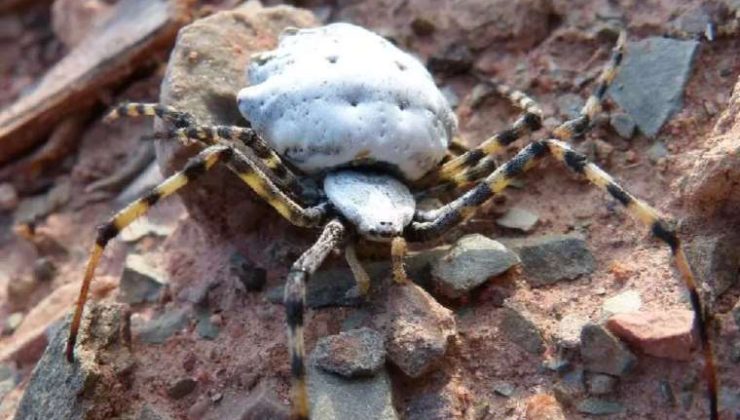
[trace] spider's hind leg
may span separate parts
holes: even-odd
[[[196,125],[196,120],[192,115],[186,112],[176,110],[175,108],[157,103],[147,103],[123,102],[112,108],[104,118],[104,122],[111,122],[120,118],[125,117],[135,118],[145,116],[155,116],[172,123],[175,127],[182,128]]]

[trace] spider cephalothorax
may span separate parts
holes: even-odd
[[[238,94],[238,105],[251,127],[198,125],[190,114],[158,104],[123,104],[114,109],[108,117],[153,115],[171,123],[173,128],[155,137],[201,143],[205,148],[182,169],[100,227],[85,275],[68,342],[67,356],[72,361],[77,332],[91,279],[106,243],[163,197],[172,194],[219,163],[225,165],[290,222],[298,226],[323,228],[318,241],[293,264],[284,290],[292,375],[292,417],[307,418],[309,414],[304,365],[303,318],[306,281],[334,248],[343,244],[360,293],[368,292],[369,277],[358,262],[351,239],[360,236],[373,241],[391,242],[394,280],[407,282],[403,266],[406,240],[421,242],[437,238],[472,215],[479,206],[505,189],[512,180],[546,157],[552,157],[612,196],[649,229],[652,235],[668,244],[688,290],[704,352],[712,419],[717,417],[717,385],[705,314],[690,267],[671,224],[659,212],[630,194],[603,171],[565,143],[589,129],[622,58],[626,35],[621,34],[613,53],[580,115],[558,126],[546,139],[532,142],[504,164],[496,168],[493,155],[523,135],[541,129],[541,111],[535,102],[520,92],[489,80],[494,89],[524,111],[512,127],[492,136],[476,148],[455,156],[450,147],[457,127],[456,118],[426,70],[418,61],[375,34],[349,24],[335,24],[319,28],[285,31],[277,50],[255,55],[249,70],[250,85]],[[457,198],[438,208],[425,211],[416,210],[415,195],[441,190],[458,192]],[[306,194],[311,185],[318,185],[318,191]]]

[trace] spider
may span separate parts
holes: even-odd
[[[225,165],[290,223],[301,227],[321,229],[318,240],[291,266],[284,291],[291,370],[291,416],[297,419],[309,418],[303,331],[305,284],[333,249],[346,244],[345,257],[357,281],[356,292],[366,294],[371,280],[357,259],[354,246],[355,238],[390,243],[394,282],[408,282],[403,262],[408,242],[425,242],[442,236],[451,228],[465,222],[483,204],[540,161],[550,156],[621,203],[628,213],[647,226],[653,236],[668,245],[689,293],[704,357],[711,419],[717,419],[717,380],[708,331],[709,317],[704,309],[692,271],[671,222],[654,209],[625,190],[612,177],[569,146],[567,141],[588,132],[625,53],[626,32],[621,32],[608,63],[600,73],[594,90],[579,115],[555,128],[546,139],[533,141],[500,167],[493,161],[497,153],[523,136],[541,129],[542,110],[528,95],[490,79],[486,82],[523,112],[510,128],[499,132],[475,148],[455,154],[457,119],[426,69],[418,61],[378,35],[350,24],[334,24],[318,28],[285,31],[276,50],[253,56],[249,71],[250,86],[238,93],[238,106],[250,126],[200,126],[192,115],[161,104],[125,103],[114,108],[106,118],[155,116],[170,123],[172,127],[152,137],[199,144],[203,149],[179,171],[99,226],[77,302],[66,348],[67,360],[73,362],[76,339],[91,280],[106,245],[125,227],[148,211],[155,203],[204,175],[216,165]],[[416,209],[416,197],[439,190],[456,192],[456,199],[427,212]]]

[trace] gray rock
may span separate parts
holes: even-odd
[[[466,45],[458,43],[452,43],[439,54],[436,54],[430,57],[427,64],[428,69],[433,73],[448,76],[465,73],[471,68],[475,59],[469,47]]]
[[[609,401],[593,398],[588,398],[577,405],[578,412],[586,414],[597,415],[604,415],[623,413],[625,410],[624,406],[618,402]]]
[[[567,93],[558,97],[556,101],[556,105],[558,110],[558,114],[568,119],[572,119],[578,117],[585,103],[584,99],[579,96],[579,95],[571,93]]]
[[[585,241],[580,235],[547,235],[538,237],[518,239],[511,239],[504,242],[511,249],[518,254],[524,269],[526,281],[533,287],[544,286],[563,280],[573,280],[580,276],[592,273],[595,269],[596,262]]]
[[[692,240],[686,248],[687,258],[693,269],[698,279],[702,279],[711,292],[712,298],[715,299],[724,293],[738,281],[740,269],[740,239],[734,231],[708,236],[699,236]]]
[[[183,378],[175,381],[168,387],[167,392],[168,396],[173,399],[177,400],[182,398],[194,391],[197,385],[197,381],[192,378]]]
[[[541,333],[528,311],[516,305],[506,304],[503,310],[503,317],[501,323],[501,329],[508,339],[532,354],[540,354],[544,352],[545,348],[545,343]]]
[[[124,305],[104,305],[90,302],[83,318],[77,343],[74,363],[70,363],[66,360],[65,351],[71,316],[66,318],[52,336],[44,353],[34,369],[15,415],[15,420],[36,419],[58,419],[79,420],[88,419],[91,412],[97,408],[116,406],[125,406],[128,402],[124,393],[110,391],[125,388],[125,383],[131,379],[126,376],[133,371],[133,360],[126,344],[120,334],[124,316]]]
[[[200,307],[196,312],[197,323],[196,326],[196,331],[200,337],[208,340],[212,340],[216,338],[219,334],[220,330],[219,326],[213,323],[211,316],[211,312],[206,308]]]
[[[635,356],[618,339],[602,326],[597,324],[590,323],[583,327],[581,334],[581,356],[586,370],[593,372],[604,373],[616,376],[621,376],[633,368],[637,360]]]
[[[563,375],[563,378],[556,383],[553,389],[554,395],[558,401],[565,405],[572,405],[580,398],[585,395],[586,389],[584,383],[584,373],[583,369],[579,368]]]
[[[432,273],[433,279],[440,292],[450,298],[458,298],[484,283],[489,279],[501,274],[519,262],[517,256],[500,243],[478,234],[463,236],[446,255],[432,264]]]
[[[534,227],[538,220],[538,216],[537,214],[522,208],[516,207],[512,207],[501,217],[496,220],[496,223],[500,226],[511,229],[516,229],[525,232],[529,232]]]
[[[311,419],[316,420],[332,420],[341,419],[366,420],[377,419],[382,420],[399,418],[392,404],[392,391],[390,379],[385,370],[379,371],[375,376],[349,379],[325,371],[318,366],[310,359],[307,368],[309,393],[311,408]]]
[[[341,331],[347,331],[359,328],[363,326],[369,319],[371,319],[372,314],[368,310],[360,309],[356,309],[347,315],[347,317],[342,321],[341,326]]]
[[[629,114],[622,112],[616,112],[611,114],[610,119],[610,124],[617,134],[622,138],[629,139],[633,137],[636,127],[636,123]]]
[[[567,314],[558,322],[558,326],[554,335],[554,339],[557,345],[563,348],[570,349],[578,348],[580,344],[580,338],[582,329],[589,321],[589,318],[574,314]]]
[[[672,25],[675,29],[684,34],[695,35],[701,35],[706,33],[708,26],[712,23],[709,15],[703,6],[698,6],[687,10],[677,17],[672,23]]]
[[[508,382],[501,382],[503,383],[496,384],[493,389],[496,394],[509,398],[514,394],[515,390],[515,386]]]
[[[126,259],[123,272],[119,284],[119,294],[118,299],[122,302],[132,304],[157,301],[164,285],[167,281],[165,275],[159,272],[147,263],[146,259],[140,255],[130,254]]]
[[[136,329],[135,333],[142,342],[153,344],[161,344],[178,331],[184,328],[188,323],[191,310],[189,307],[180,307],[171,309]]]
[[[234,252],[230,258],[230,273],[234,276],[243,284],[247,291],[257,292],[262,290],[266,284],[267,274],[265,269],[257,266],[252,262],[248,260],[245,256],[238,252]]]
[[[601,395],[610,394],[614,392],[616,388],[618,382],[618,378],[610,375],[602,374],[590,374],[587,378],[588,392],[592,395]]]
[[[665,144],[660,141],[656,141],[650,146],[646,152],[648,159],[653,163],[658,163],[662,159],[667,157],[669,153],[668,149],[666,148]]]
[[[683,90],[690,74],[693,61],[698,45],[696,41],[684,41],[659,37],[652,37],[628,43],[626,56],[619,72],[609,91],[610,96],[618,103],[620,107],[629,113],[644,134],[651,137],[656,135],[664,123],[671,115],[682,107]]]
[[[451,311],[438,304],[427,292],[412,283],[401,285],[394,283],[389,291],[388,308],[390,324],[387,330],[386,345],[388,359],[401,369],[405,374],[413,378],[419,377],[431,370],[444,356],[446,352],[448,341],[456,335],[457,331],[454,317]]]
[[[241,420],[261,420],[265,419],[282,420],[289,420],[289,411],[279,400],[274,391],[262,383],[255,388],[243,404],[243,410],[238,418]]]
[[[407,420],[441,420],[462,418],[460,411],[459,402],[453,393],[447,388],[443,388],[438,390],[427,392],[412,398],[407,405],[403,418]]]
[[[313,355],[318,366],[326,371],[335,373],[348,378],[360,376],[370,376],[376,373],[385,363],[384,337],[376,331],[369,328],[361,328],[326,337],[319,340],[314,350]]]

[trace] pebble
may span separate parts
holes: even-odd
[[[639,292],[635,290],[627,290],[607,299],[606,299],[602,305],[602,312],[606,317],[616,314],[632,312],[639,310],[642,305],[641,297]]]
[[[472,234],[460,238],[452,249],[442,258],[432,263],[432,277],[440,293],[450,298],[459,298],[481,285],[491,278],[500,275],[519,262],[515,254],[500,243],[479,234]]]
[[[213,321],[219,318],[214,315],[211,315],[210,311],[206,308],[199,308],[196,312],[197,323],[196,326],[196,331],[201,338],[208,340],[212,340],[216,338],[220,331],[219,325],[218,325]]]
[[[258,267],[239,252],[234,252],[230,258],[230,273],[234,276],[243,284],[247,291],[254,292],[259,292],[264,288],[267,278],[267,273],[265,269],[261,267]]]
[[[376,375],[368,377],[348,379],[335,374],[326,372],[315,364],[311,356],[307,368],[309,394],[311,405],[311,420],[331,420],[342,419],[365,420],[397,420],[398,416],[392,402],[392,390],[390,378],[385,370],[380,370]]]
[[[586,391],[584,384],[584,372],[582,368],[577,368],[572,371],[565,374],[562,379],[557,382],[553,388],[554,396],[562,403],[566,405],[573,405],[575,401],[583,396]]]
[[[497,225],[507,228],[516,229],[525,232],[529,232],[536,224],[539,218],[537,214],[525,209],[517,207],[512,207],[501,217],[496,220]]]
[[[613,335],[601,325],[590,323],[583,327],[581,334],[581,356],[587,371],[604,373],[616,376],[620,376],[628,372],[633,368],[637,361],[636,357]]]
[[[557,345],[563,348],[570,349],[578,348],[580,341],[581,331],[583,327],[590,321],[589,318],[575,314],[567,314],[558,322],[558,326],[554,335],[554,339]]]
[[[530,313],[517,305],[509,304],[505,304],[501,324],[501,329],[508,339],[532,354],[542,354],[545,349],[545,343],[539,328],[533,320]]]
[[[622,413],[626,410],[623,405],[617,402],[610,401],[594,398],[588,398],[577,405],[577,411],[581,413],[595,415],[605,415]]]
[[[429,36],[435,32],[436,28],[435,24],[430,20],[423,17],[418,16],[413,18],[411,22],[411,28],[415,35],[422,37]]]
[[[57,269],[53,262],[49,259],[45,257],[40,257],[34,262],[33,269],[34,277],[36,281],[43,282],[48,282],[54,279],[57,273]]]
[[[602,374],[590,374],[587,378],[587,382],[588,390],[589,394],[594,395],[604,395],[613,393],[615,390],[618,382],[618,378],[610,375]]]
[[[197,385],[197,381],[192,378],[183,378],[177,380],[170,385],[167,390],[167,393],[169,397],[176,400],[184,397],[194,391]]]
[[[502,382],[495,385],[493,389],[496,394],[509,398],[514,394],[515,390],[515,386],[508,382]]]
[[[14,312],[7,317],[3,326],[3,331],[2,331],[4,335],[11,335],[21,324],[24,318],[24,314],[21,312]]]
[[[635,121],[641,132],[650,137],[655,136],[668,118],[675,112],[682,108],[682,98],[684,89],[690,75],[693,61],[699,43],[692,40],[685,41],[661,37],[650,37],[634,42],[629,42],[626,48],[630,53],[626,55],[617,77],[609,90],[610,95]]]
[[[649,160],[654,164],[658,163],[662,159],[666,158],[669,153],[664,143],[660,141],[656,141],[647,149],[646,154]]]
[[[122,302],[132,304],[148,302],[154,302],[158,300],[163,287],[166,282],[166,276],[151,266],[142,255],[130,254],[126,258],[122,275],[120,280],[118,300]]]
[[[585,103],[584,99],[579,96],[579,95],[571,93],[567,93],[558,97],[556,101],[556,105],[558,110],[559,115],[568,119],[572,119],[578,117]]]
[[[453,43],[446,48],[441,54],[431,56],[427,63],[427,67],[432,73],[447,76],[451,76],[468,72],[472,68],[475,57],[468,46],[460,43]]]
[[[0,183],[0,211],[12,211],[18,206],[19,200],[18,195],[13,185],[9,183]]]
[[[595,270],[596,262],[585,241],[580,235],[560,235],[556,234],[522,239],[511,239],[504,242],[508,247],[518,254],[525,271],[525,279],[531,286],[536,287],[552,284],[562,280],[572,280],[591,273]]]
[[[409,377],[416,378],[421,376],[431,370],[445,355],[449,341],[457,334],[455,319],[451,311],[441,305],[425,291],[413,283],[408,283],[403,285],[393,284],[389,292],[388,313],[390,321],[386,337],[387,358]]]
[[[622,112],[613,112],[610,117],[610,124],[617,134],[621,137],[625,139],[629,139],[633,137],[635,132],[636,127],[636,123],[629,114]]]
[[[610,331],[644,353],[657,357],[683,361],[691,360],[691,350],[693,343],[693,325],[694,315],[691,310],[670,310],[668,311],[645,311],[617,314],[607,320],[606,326]]]
[[[407,405],[403,418],[407,420],[450,419],[462,418],[463,404],[460,397],[460,389],[456,384],[449,382],[446,386],[413,396]]]
[[[314,357],[318,366],[328,372],[332,372],[348,378],[364,376],[371,376],[381,369],[385,362],[386,355],[383,336],[376,331],[369,328],[360,328],[321,338],[314,349]]]
[[[685,34],[694,35],[706,35],[708,28],[712,23],[709,15],[703,6],[696,6],[687,10],[680,15],[672,22],[672,26],[679,31]]]
[[[180,330],[187,326],[191,308],[185,307],[176,308],[170,309],[156,318],[151,320],[135,330],[140,341],[152,344],[160,344],[166,341],[171,336]]]
[[[724,293],[737,282],[740,277],[736,274],[740,271],[740,239],[735,232],[730,231],[714,235],[698,236],[691,241],[686,248],[687,258],[693,269],[697,278],[704,280],[715,299]]]

